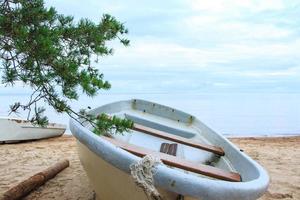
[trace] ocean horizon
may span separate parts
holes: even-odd
[[[161,92],[133,93],[111,92],[109,91],[92,98],[82,95],[78,101],[70,103],[75,110],[89,107],[94,108],[109,103],[122,100],[135,99],[143,99],[172,107],[191,114],[199,119],[215,131],[228,136],[237,136],[241,137],[252,136],[281,136],[300,135],[300,94],[294,93],[218,93],[215,94],[209,93],[196,94],[195,92],[165,93]],[[29,99],[29,93],[15,92],[11,91],[0,91],[0,98],[1,102],[0,109],[0,116],[8,116],[10,105],[17,101],[24,102]],[[45,113],[49,118],[49,121],[59,123],[68,124],[70,118],[65,114],[59,114],[49,107],[45,106],[47,109]],[[15,117],[26,117],[26,113],[20,113],[17,115],[11,115]]]

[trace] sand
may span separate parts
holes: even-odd
[[[50,166],[63,159],[69,159],[70,163],[70,167],[67,168],[60,173],[53,179],[49,181],[25,198],[27,200],[39,199],[46,200],[62,199],[63,200],[80,200],[78,199],[86,200],[93,199],[93,191],[92,191],[87,178],[78,158],[75,139],[70,136],[65,136],[61,137],[37,141],[15,144],[10,144],[0,145],[0,195],[12,186],[21,181]]]
[[[282,199],[291,199],[300,200],[300,137],[290,137],[288,138],[258,138],[232,139],[231,141],[238,145],[242,149],[255,160],[263,166],[268,172],[271,178],[271,182],[268,190],[261,200]]]
[[[0,145],[0,194],[1,194],[17,183],[48,167],[62,159],[66,158],[70,160],[70,167],[64,170],[53,179],[49,181],[26,197],[25,200],[43,199],[44,200],[87,200],[94,199],[94,194],[79,160],[76,149],[76,144],[75,139],[71,136],[63,136],[63,137],[24,143]],[[300,137],[289,137],[287,138],[236,138],[231,140],[253,158],[266,168],[270,175],[271,179],[271,183],[267,193],[260,200],[283,199],[300,199]]]

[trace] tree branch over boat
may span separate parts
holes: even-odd
[[[97,117],[87,114],[84,109],[79,112],[75,111],[69,104],[71,100],[78,100],[80,90],[88,96],[93,97],[101,90],[108,90],[111,86],[109,82],[105,80],[103,74],[94,66],[93,59],[105,56],[113,55],[113,49],[107,45],[107,42],[117,40],[125,46],[129,46],[129,41],[125,36],[128,32],[123,23],[108,14],[103,15],[99,23],[96,23],[88,19],[80,19],[77,23],[72,16],[67,16],[58,13],[53,7],[45,8],[43,0],[0,0],[0,53],[1,67],[0,69],[3,74],[1,78],[1,83],[7,86],[12,86],[17,82],[21,82],[31,87],[33,91],[28,102],[24,103],[17,102],[11,105],[11,112],[17,112],[21,110],[27,111],[27,119],[34,123],[45,127],[49,121],[44,114],[45,108],[39,106],[39,102],[44,102],[52,107],[59,113],[66,113],[72,118],[77,120],[80,118],[91,123],[98,134],[108,132],[113,128],[118,132],[121,132],[132,126],[131,121],[124,119],[110,118],[101,116]]]

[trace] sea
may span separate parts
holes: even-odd
[[[208,93],[182,92],[163,93],[149,92],[145,93],[141,92],[128,92],[124,93],[120,92],[112,92],[106,91],[92,98],[82,95],[78,101],[70,102],[75,110],[89,107],[94,108],[114,101],[133,99],[142,99],[173,107],[191,114],[195,116],[211,128],[217,132],[231,137],[266,136],[283,136],[300,135],[300,94],[294,93]],[[9,106],[16,102],[26,102],[29,98],[29,93],[18,90],[15,92],[11,89],[8,93],[7,90],[0,90],[0,116],[7,116],[9,112]],[[69,120],[68,116],[64,114],[58,114],[52,109],[48,107],[45,114],[48,116],[50,121],[59,123],[68,124]],[[22,112],[16,115],[19,117],[26,117],[26,114]]]

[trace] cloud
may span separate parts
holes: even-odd
[[[106,1],[88,0],[83,3],[79,0],[69,1],[55,1],[47,1],[47,5],[55,6],[59,12],[74,15],[78,18],[87,17],[97,21],[102,13],[110,13],[125,23],[129,30],[130,47],[125,48],[115,43],[110,44],[115,47],[115,53],[113,57],[102,58],[97,66],[114,82],[118,89],[127,84],[139,91],[143,87],[151,90],[163,85],[166,91],[171,88],[187,88],[193,85],[193,90],[206,91],[222,88],[227,91],[267,91],[276,88],[286,91],[300,92],[300,81],[295,78],[299,77],[300,43],[300,5],[299,1],[293,0],[284,1],[280,0],[196,0],[139,1],[135,0],[124,1],[118,0]]]
[[[281,78],[288,77],[296,77],[296,78],[300,76],[300,67],[293,67],[283,70],[273,70],[249,71],[235,72],[235,75],[246,77],[259,78],[276,78],[283,77]]]
[[[206,11],[215,13],[233,12],[231,11],[239,12],[243,11],[245,9],[254,12],[258,12],[272,10],[280,10],[284,8],[284,4],[282,0],[242,0],[244,1],[236,0],[190,0],[186,2],[188,2],[192,10],[202,11]]]

